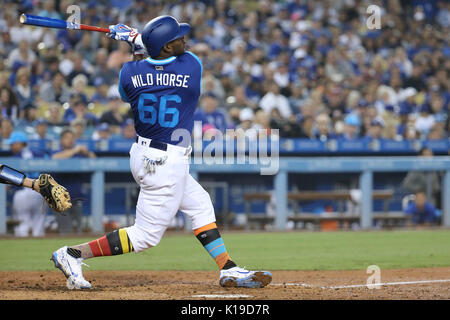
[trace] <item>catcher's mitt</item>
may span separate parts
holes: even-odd
[[[70,195],[66,188],[57,183],[50,174],[41,174],[39,177],[39,193],[43,196],[49,207],[58,212],[62,212],[72,207]]]

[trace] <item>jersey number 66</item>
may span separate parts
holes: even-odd
[[[141,94],[139,98],[138,105],[139,117],[141,122],[146,123],[153,125],[158,122],[161,127],[166,127],[173,128],[178,124],[179,120],[179,112],[177,108],[171,107],[166,106],[168,101],[172,101],[176,103],[181,103],[181,99],[179,95],[166,95],[162,96],[158,99],[154,94]],[[166,115],[172,115],[172,119],[169,121],[166,120]],[[151,101],[150,105],[147,101]]]

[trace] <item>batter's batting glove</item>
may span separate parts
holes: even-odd
[[[146,54],[146,51],[142,41],[141,35],[137,29],[128,26],[123,24],[117,24],[115,25],[110,25],[109,28],[110,32],[106,35],[113,39],[121,41],[126,41],[132,48],[133,54],[138,55],[142,55]]]

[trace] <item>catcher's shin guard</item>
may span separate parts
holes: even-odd
[[[12,184],[16,186],[22,186],[26,176],[23,172],[17,170],[6,165],[0,165],[0,183],[8,184]]]

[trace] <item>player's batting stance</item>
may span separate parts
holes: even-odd
[[[189,173],[190,136],[193,126],[193,115],[199,99],[202,74],[202,64],[198,57],[186,50],[184,37],[190,30],[189,24],[181,23],[171,16],[161,16],[150,21],[145,27],[141,35],[136,30],[122,24],[111,26],[109,36],[114,39],[126,41],[132,45],[135,54],[143,54],[146,48],[149,58],[124,64],[119,75],[119,89],[122,99],[130,104],[134,115],[137,138],[130,151],[130,164],[132,175],[141,188],[136,209],[136,220],[133,226],[116,230],[100,238],[84,244],[69,247],[65,246],[54,252],[52,256],[55,266],[61,270],[67,278],[68,288],[90,288],[91,284],[82,276],[82,260],[94,257],[124,254],[132,251],[139,252],[158,244],[170,222],[179,210],[191,219],[195,235],[217,264],[220,270],[220,285],[226,287],[243,287],[256,288],[263,287],[271,282],[272,276],[268,271],[249,271],[237,266],[230,257],[215,223],[215,214],[209,195]]]

